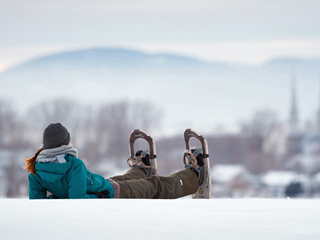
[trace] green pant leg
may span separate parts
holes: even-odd
[[[137,180],[131,180],[119,182],[120,188],[120,198],[134,198],[157,199],[173,199],[182,197],[196,192],[199,185],[197,176],[194,171],[189,169],[185,169],[171,175],[167,177],[161,176],[154,176],[141,179]]]
[[[121,175],[112,177],[110,178],[116,182],[119,182],[128,180],[137,179],[145,178],[146,176],[146,174],[142,169],[134,167],[129,170],[123,175]]]

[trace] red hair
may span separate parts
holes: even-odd
[[[27,170],[28,173],[33,173],[31,174],[36,175],[36,171],[35,166],[37,157],[39,154],[43,149],[41,147],[34,156],[28,159],[24,159],[24,160],[26,164],[26,166],[22,168],[26,170]]]

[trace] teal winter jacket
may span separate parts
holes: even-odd
[[[86,169],[85,165],[82,160],[67,154],[63,157],[66,159],[66,163],[44,163],[36,162],[36,175],[29,173],[29,199],[39,199],[52,198],[52,196],[47,196],[47,190],[56,197],[64,199],[66,198],[75,199],[96,198],[100,197],[96,194],[92,194],[95,192],[101,192],[106,190],[110,193],[105,197],[110,198],[114,198],[114,190],[110,182],[100,175],[93,173]]]

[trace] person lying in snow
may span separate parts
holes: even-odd
[[[197,155],[195,163],[192,167],[186,165],[186,169],[175,173],[167,177],[161,176],[155,176],[147,177],[146,171],[148,170],[149,158],[147,154],[142,160],[144,164],[133,165],[129,171],[123,175],[113,177],[106,179],[102,176],[89,171],[82,160],[78,158],[78,152],[70,143],[70,134],[66,128],[60,123],[51,123],[45,129],[43,135],[43,147],[38,150],[35,156],[25,160],[26,164],[25,168],[29,174],[29,199],[44,199],[48,198],[71,199],[102,198],[142,198],[173,199],[178,198],[195,193],[203,180],[203,159],[202,154]],[[137,151],[136,156],[140,157],[141,151]],[[51,193],[52,195],[47,196],[47,192]]]

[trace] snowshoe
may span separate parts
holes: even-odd
[[[183,160],[186,168],[190,168],[194,170],[198,175],[199,187],[196,193],[191,196],[194,198],[204,198],[211,199],[211,186],[210,167],[208,147],[206,139],[201,135],[200,135],[191,129],[186,129],[184,133],[185,144],[186,148],[186,152]],[[189,141],[191,137],[197,138],[200,142],[203,148],[196,148],[190,150]]]

